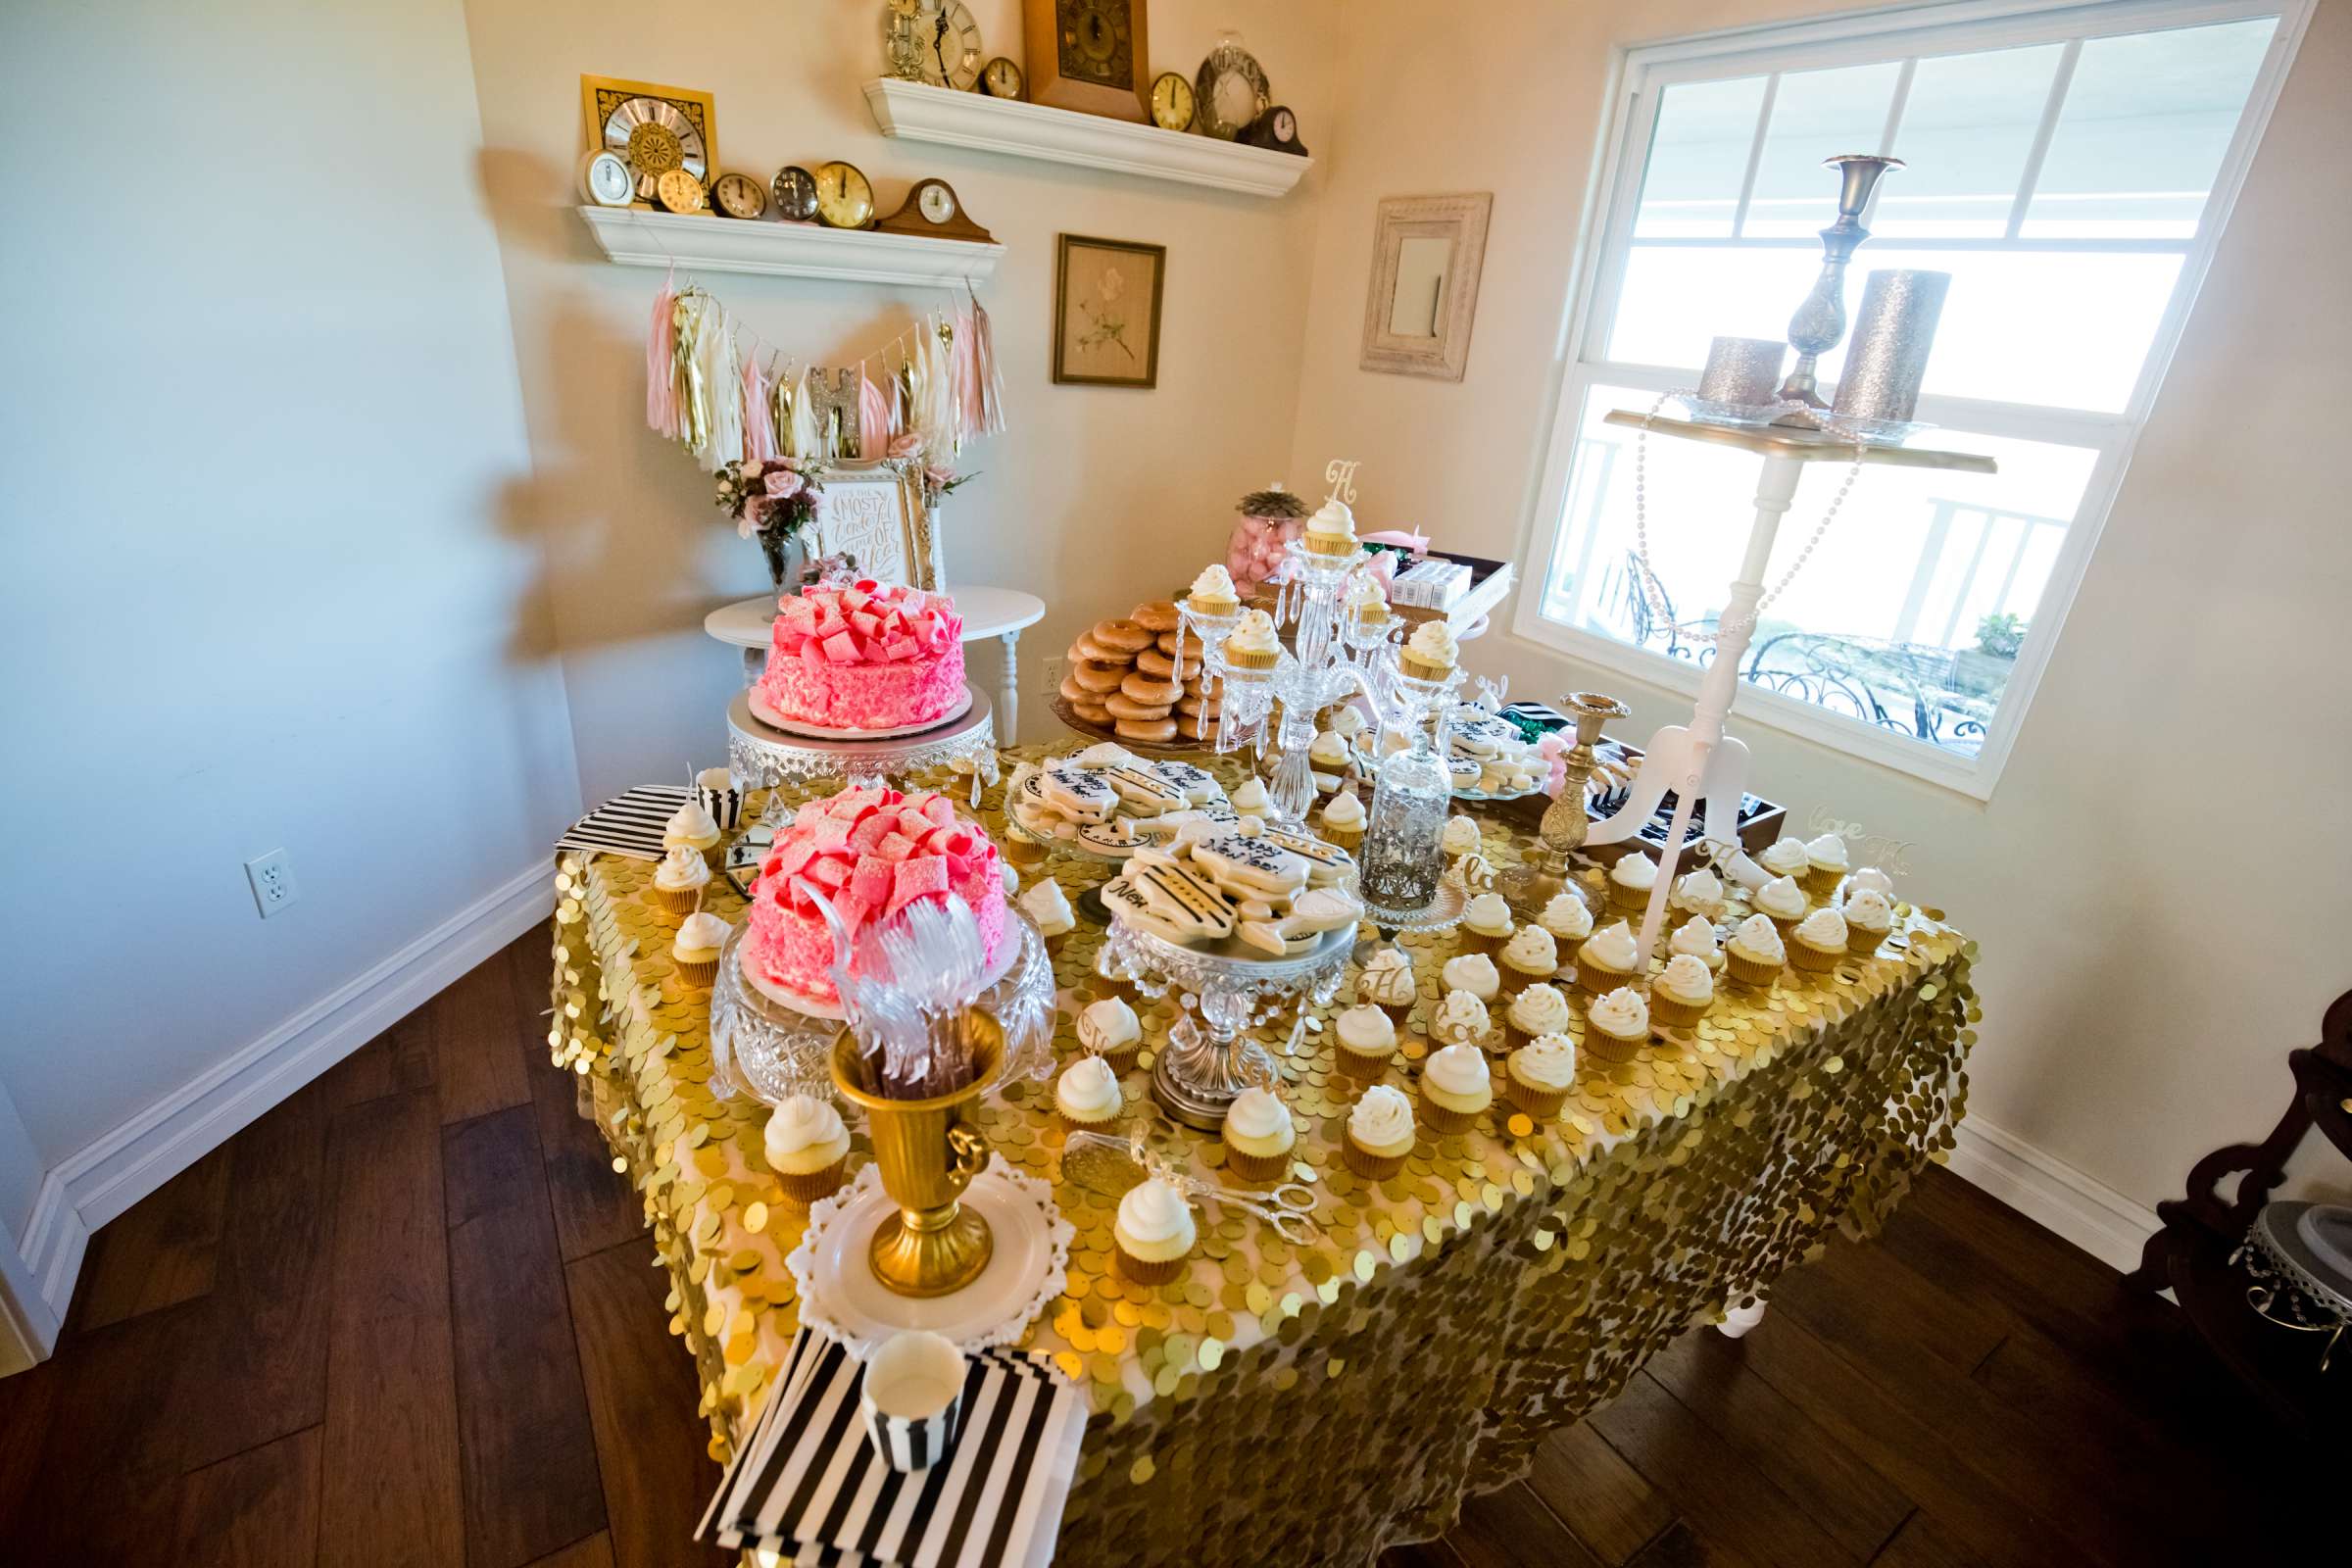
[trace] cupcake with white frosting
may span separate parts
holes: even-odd
[[[1845,920],[1836,907],[1825,906],[1812,912],[1796,925],[1789,937],[1788,945],[1792,965],[1801,972],[1816,974],[1830,972],[1847,952],[1848,932]]]
[[[1754,892],[1751,901],[1754,909],[1770,918],[1787,941],[1809,911],[1803,891],[1794,878],[1782,874]]]
[[[1520,925],[1499,955],[1497,965],[1502,980],[1498,997],[1506,1004],[1533,985],[1549,982],[1560,966],[1556,939],[1541,923],[1529,922]]]
[[[1265,612],[1253,609],[1244,612],[1233,629],[1223,640],[1223,657],[1231,679],[1252,681],[1266,679],[1278,664],[1280,642],[1271,618]]]
[[[1466,992],[1485,1004],[1496,1002],[1500,991],[1500,972],[1494,961],[1483,954],[1461,954],[1446,961],[1441,968],[1441,987],[1444,992]]]
[[[1253,1085],[1244,1090],[1228,1107],[1220,1133],[1226,1153],[1225,1168],[1240,1180],[1262,1183],[1279,1181],[1287,1170],[1296,1141],[1296,1129],[1290,1112],[1277,1096],[1265,1088]]]
[[[1656,862],[1641,852],[1630,852],[1619,857],[1608,872],[1608,897],[1613,907],[1629,912],[1639,911],[1646,907],[1658,875]]]
[[[1549,899],[1538,915],[1538,923],[1554,938],[1555,944],[1562,954],[1570,954],[1592,934],[1593,927],[1591,907],[1576,893],[1564,890]]]
[[[1405,676],[1424,681],[1442,680],[1453,669],[1458,654],[1456,641],[1444,621],[1431,619],[1418,626],[1399,653],[1399,669]]]
[[[1712,970],[1720,970],[1725,962],[1714,926],[1706,919],[1694,916],[1669,935],[1668,956],[1689,956],[1696,958]]]
[[[1189,1202],[1172,1182],[1152,1177],[1130,1189],[1119,1203],[1113,1227],[1114,1258],[1118,1272],[1131,1282],[1142,1285],[1161,1285],[1177,1277],[1195,1244],[1197,1233]]]
[[[1236,586],[1226,566],[1218,563],[1204,568],[1195,577],[1187,596],[1188,606],[1198,614],[1211,618],[1221,618],[1238,613],[1240,603]]]
[[[1669,906],[1676,910],[1713,920],[1721,911],[1724,901],[1724,885],[1712,870],[1703,868],[1687,873],[1677,879],[1670,893]]]
[[[1525,1046],[1543,1035],[1566,1033],[1570,1025],[1571,1011],[1567,999],[1558,988],[1548,983],[1540,983],[1526,987],[1505,1010],[1505,1050],[1514,1050]]]
[[[1229,796],[1229,803],[1235,812],[1245,817],[1262,817],[1271,810],[1272,805],[1269,794],[1260,778],[1250,776]]]
[[[1441,1045],[1465,1044],[1481,1050],[1493,1027],[1489,1009],[1479,998],[1465,990],[1446,993],[1430,1027],[1430,1037]]]
[[[1358,1003],[1379,1007],[1395,1025],[1405,1023],[1417,1000],[1417,980],[1410,956],[1397,948],[1383,948],[1373,953],[1358,975],[1355,984],[1355,995]]]
[[[1080,1131],[1106,1131],[1117,1121],[1123,1108],[1123,1095],[1117,1076],[1103,1058],[1094,1055],[1079,1055],[1063,1068],[1056,1081],[1054,1095],[1055,1109],[1067,1128]]]
[[[696,909],[710,879],[710,869],[705,857],[693,846],[681,844],[668,849],[657,867],[645,893],[646,901],[668,913],[685,914]]]
[[[1449,817],[1441,832],[1440,845],[1442,853],[1451,858],[1480,851],[1482,843],[1482,832],[1476,820],[1465,814],[1455,813]]]
[[[1688,954],[1672,956],[1650,985],[1649,1010],[1655,1021],[1671,1027],[1686,1028],[1695,1024],[1712,1006],[1715,989],[1713,974],[1701,960]]]
[[[1116,1072],[1124,1072],[1135,1063],[1141,1048],[1140,1022],[1133,1009],[1123,998],[1111,997],[1093,1002],[1080,1014],[1076,1028],[1078,1042],[1084,1050],[1102,1058]]]
[[[1454,1043],[1434,1052],[1423,1064],[1420,1077],[1421,1121],[1433,1131],[1446,1136],[1467,1131],[1492,1102],[1491,1073],[1484,1054],[1475,1046]]]
[[[729,932],[727,923],[714,913],[699,911],[689,915],[682,921],[671,947],[671,957],[678,978],[687,984],[700,987],[711,985],[715,980],[721,948]]]
[[[1775,877],[1796,877],[1806,873],[1811,863],[1803,839],[1788,836],[1778,839],[1756,858],[1761,867]]]
[[[663,841],[665,849],[687,848],[702,856],[712,869],[717,869],[721,833],[714,818],[699,802],[689,799],[671,815],[664,826]]]
[[[1349,1112],[1343,1138],[1342,1159],[1350,1171],[1369,1180],[1385,1180],[1400,1172],[1414,1146],[1415,1128],[1411,1104],[1400,1091],[1384,1084],[1368,1088]]]
[[[1845,841],[1836,833],[1826,833],[1807,842],[1805,846],[1808,863],[1801,880],[1805,891],[1817,898],[1829,898],[1849,869],[1848,853]]]
[[[1488,892],[1475,895],[1469,901],[1460,924],[1461,950],[1464,954],[1482,954],[1491,957],[1499,954],[1515,930],[1515,924],[1507,903],[1500,895]]]
[[[1849,885],[1845,898],[1839,909],[1848,931],[1847,951],[1853,956],[1871,956],[1890,933],[1893,921],[1892,902],[1883,893],[1872,889],[1855,889]]]
[[[1396,1029],[1388,1013],[1380,1007],[1360,1004],[1341,1011],[1335,1019],[1335,1064],[1343,1076],[1359,1084],[1377,1080],[1385,1072],[1396,1049]]]
[[[1890,877],[1883,869],[1873,866],[1857,868],[1848,878],[1846,886],[1849,897],[1854,892],[1866,890],[1882,894],[1891,901],[1895,889]]]
[[[1074,912],[1067,897],[1054,879],[1045,876],[1020,896],[1017,902],[1022,911],[1029,916],[1042,935],[1049,955],[1057,955],[1075,924]]]
[[[1585,941],[1576,953],[1577,988],[1589,995],[1597,997],[1629,983],[1639,964],[1639,946],[1628,922],[1620,919],[1603,928]]]
[[[1787,961],[1786,946],[1777,925],[1765,914],[1752,914],[1736,929],[1723,948],[1727,973],[1734,982],[1752,989],[1767,989],[1776,981]]]
[[[1512,1053],[1505,1062],[1505,1094],[1514,1105],[1539,1119],[1557,1115],[1574,1081],[1577,1054],[1574,1042],[1565,1032],[1543,1035]]]
[[[1641,1048],[1649,1042],[1649,1007],[1642,995],[1630,987],[1621,987],[1594,1001],[1587,1014],[1586,1050],[1596,1059],[1613,1064],[1632,1063]]]
[[[1320,837],[1339,848],[1352,852],[1359,848],[1365,836],[1366,811],[1353,790],[1343,790],[1324,806],[1320,814]]]
[[[828,1102],[807,1095],[792,1096],[771,1111],[764,1133],[764,1155],[787,1199],[805,1204],[829,1197],[842,1186],[850,1145],[847,1130],[837,1110]]]

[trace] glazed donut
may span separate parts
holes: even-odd
[[[1112,715],[1100,702],[1082,702],[1073,700],[1071,704],[1072,710],[1081,720],[1098,725],[1109,725],[1112,721]]]
[[[1105,662],[1080,661],[1071,666],[1071,678],[1087,692],[1098,696],[1119,690],[1123,679],[1130,678],[1127,665]]]
[[[1174,661],[1154,647],[1139,651],[1135,658],[1135,667],[1149,675],[1159,677],[1170,677],[1174,670]]]
[[[1114,731],[1120,738],[1152,743],[1166,743],[1177,738],[1178,725],[1170,718],[1143,719],[1120,717],[1115,720]]]
[[[1065,674],[1059,683],[1059,694],[1065,699],[1074,703],[1099,701],[1098,695],[1079,685],[1073,674]]]
[[[1174,601],[1163,600],[1140,604],[1131,611],[1129,618],[1148,631],[1155,634],[1175,632],[1181,623]]]
[[[1072,660],[1124,664],[1132,661],[1132,653],[1108,648],[1095,641],[1090,634],[1082,633],[1070,647],[1069,656]]]
[[[1139,672],[1125,674],[1118,688],[1127,697],[1139,703],[1159,705],[1163,708],[1174,703],[1183,694],[1180,687],[1173,681]]]
[[[1111,618],[1097,623],[1089,634],[1097,645],[1117,655],[1129,656],[1153,644],[1154,635],[1131,619]]]
[[[1198,715],[1214,719],[1221,711],[1221,702],[1212,698],[1203,698],[1188,695],[1176,704],[1178,711],[1188,715]]]
[[[1204,653],[1205,645],[1198,636],[1188,635],[1181,636],[1175,631],[1159,633],[1153,641],[1159,652],[1174,657],[1180,652],[1188,664],[1197,660]]]
[[[1171,704],[1141,702],[1115,691],[1102,698],[1102,705],[1116,717],[1139,719],[1156,719],[1168,717],[1172,710]]]
[[[1180,733],[1189,739],[1204,741],[1212,739],[1218,724],[1217,718],[1213,715],[1188,715],[1177,722]]]

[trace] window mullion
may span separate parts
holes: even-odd
[[[1893,156],[1902,121],[1918,64],[1917,57],[1906,57],[1902,62],[1890,99],[1887,117],[1876,150],[1883,156]],[[1858,220],[1866,229],[1876,222],[1876,207],[1886,184],[1882,180],[1874,188]]]
[[[1757,122],[1734,215],[1732,237],[1736,240],[1741,236],[1757,176],[1781,79],[1781,73],[1775,72],[1768,76],[1760,105]]]
[[[2053,74],[2051,90],[2021,174],[2019,188],[2005,230],[2005,237],[2015,239],[2021,236],[2023,224],[2058,123],[2082,48],[2082,38],[2073,38],[2066,43]]]

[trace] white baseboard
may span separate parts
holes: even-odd
[[[2159,1223],[2154,1212],[2117,1190],[1995,1125],[1972,1115],[1960,1122],[1948,1168],[1982,1190],[2122,1272],[2138,1267],[2143,1244]]]
[[[553,871],[542,863],[520,873],[347,984],[310,1005],[66,1158],[46,1174],[22,1245],[24,1269],[10,1274],[31,1285],[37,1298],[17,1304],[44,1356],[53,1348],[90,1235],[333,1064],[464,975],[553,911]]]

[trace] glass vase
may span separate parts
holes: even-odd
[[[1446,863],[1440,841],[1450,810],[1451,789],[1448,773],[1423,728],[1416,726],[1414,745],[1390,756],[1379,765],[1360,858],[1360,885],[1365,901],[1380,909],[1400,913],[1423,910],[1435,901]]]

